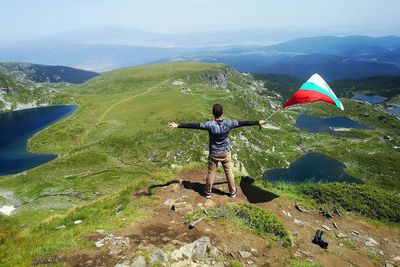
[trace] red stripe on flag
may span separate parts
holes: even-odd
[[[335,104],[335,102],[328,96],[324,94],[315,91],[307,90],[298,90],[288,101],[281,106],[281,109],[285,108],[292,105],[298,104],[302,104],[317,101],[321,101],[336,105]]]

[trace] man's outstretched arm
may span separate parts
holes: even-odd
[[[257,125],[261,126],[267,123],[265,122],[267,121],[261,120],[257,121],[239,121],[237,122],[237,126],[235,128],[246,126],[252,126]]]
[[[181,123],[179,124],[174,122],[170,122],[168,125],[170,126],[168,127],[172,129],[176,128],[180,128],[197,129],[206,130],[206,128],[203,123]]]

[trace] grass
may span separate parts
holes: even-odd
[[[21,231],[17,232],[10,229],[6,232],[3,232],[2,242],[0,244],[0,257],[2,260],[2,266],[30,266],[35,259],[42,259],[71,248],[94,248],[93,242],[86,241],[83,237],[93,232],[97,229],[119,229],[142,219],[147,213],[140,207],[146,204],[152,203],[153,199],[145,198],[137,200],[132,198],[131,192],[143,187],[139,181],[135,186],[125,189],[120,192],[99,199],[87,205],[77,207],[71,210],[66,215],[54,215],[49,217],[38,225],[29,230]],[[78,225],[73,224],[77,220],[82,220],[82,224]],[[63,225],[66,227],[61,229],[56,228]]]
[[[213,208],[207,208],[205,213],[203,210],[198,210],[188,216],[193,219],[206,215],[209,218],[220,218],[227,222],[235,222],[245,226],[253,230],[260,235],[267,237],[271,237],[275,240],[281,241],[283,246],[287,247],[291,245],[293,241],[288,231],[280,220],[270,212],[251,204],[240,204],[236,205],[229,205]]]
[[[121,69],[103,74],[83,84],[67,87],[60,85],[56,92],[47,95],[48,87],[40,85],[34,92],[54,104],[75,104],[80,107],[76,112],[35,135],[29,142],[29,150],[36,153],[50,153],[60,155],[57,159],[25,173],[0,177],[0,189],[14,193],[21,202],[30,202],[11,217],[0,217],[0,236],[12,238],[1,245],[5,259],[11,263],[28,263],[33,257],[46,255],[74,246],[86,246],[78,237],[100,226],[96,220],[86,217],[87,224],[76,227],[66,228],[65,237],[72,237],[71,241],[64,239],[65,245],[50,242],[57,235],[44,229],[60,223],[69,223],[78,216],[96,212],[102,201],[106,201],[126,187],[137,188],[137,184],[148,185],[172,179],[171,165],[183,166],[202,164],[203,152],[208,149],[208,137],[206,132],[180,129],[172,131],[166,127],[168,121],[185,122],[196,122],[211,119],[211,105],[218,103],[224,105],[226,119],[253,120],[264,118],[276,108],[270,104],[279,104],[284,100],[277,97],[274,92],[259,86],[250,76],[244,76],[225,65],[197,63],[167,63]],[[298,142],[305,148],[325,154],[346,164],[346,172],[365,181],[367,186],[327,196],[315,197],[289,185],[281,185],[270,189],[280,195],[293,196],[311,205],[331,197],[335,199],[335,205],[351,207],[351,196],[360,197],[355,212],[366,209],[361,203],[366,199],[371,202],[374,188],[382,188],[395,194],[400,191],[399,168],[400,158],[395,148],[400,142],[397,119],[383,112],[382,108],[356,102],[352,100],[341,99],[346,108],[345,113],[330,105],[315,103],[279,112],[268,122],[279,129],[264,129],[259,131],[257,127],[238,128],[232,131],[231,138],[233,153],[260,187],[266,186],[261,178],[265,170],[285,167],[303,154]],[[314,134],[302,131],[293,126],[298,114],[322,116],[347,116],[359,122],[374,127],[375,131],[358,131],[353,134],[362,135],[364,139],[355,139],[325,134]],[[385,220],[393,221],[397,213],[389,215],[392,205],[398,203],[398,198],[391,198],[385,209]],[[270,216],[248,207],[241,208],[256,219]],[[104,221],[112,227],[113,214],[104,212]],[[215,78],[220,74],[227,80],[217,86]],[[10,255],[9,248],[20,247],[19,255]],[[54,218],[42,225],[43,220],[59,212],[61,217]],[[256,231],[267,231],[261,223],[254,226]],[[378,197],[386,204],[385,195],[378,190]],[[81,205],[84,213],[69,209]],[[244,226],[249,217],[244,216],[241,220]],[[43,246],[32,239],[44,240]],[[392,140],[385,140],[383,136],[390,136]],[[26,95],[26,100],[32,100],[32,96]],[[53,196],[58,194],[68,194],[69,196]],[[269,85],[274,86],[280,81],[275,81]],[[231,208],[230,212],[234,214],[238,212]],[[179,81],[184,84],[178,85],[173,81]]]
[[[400,211],[399,206],[400,200],[400,196],[391,192],[371,186],[354,184],[338,183],[334,183],[330,184],[310,184],[304,185],[299,188],[300,192],[316,201],[319,204],[328,205],[332,207],[341,208],[351,212],[358,213],[369,218],[378,219],[392,223],[400,224]]]
[[[322,266],[316,263],[305,260],[293,258],[294,257],[289,257],[291,258],[287,258],[287,263],[288,261],[289,266],[294,267],[319,267]]]

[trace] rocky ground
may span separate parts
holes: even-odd
[[[354,215],[331,211],[309,210],[288,199],[261,190],[253,186],[250,178],[243,178],[236,199],[231,199],[225,194],[227,187],[223,175],[219,175],[214,187],[213,199],[208,200],[201,196],[205,174],[205,170],[192,170],[179,174],[179,181],[164,185],[154,186],[151,191],[160,204],[156,206],[151,205],[143,206],[150,214],[146,219],[119,232],[113,232],[99,229],[86,238],[94,243],[95,249],[75,250],[67,251],[60,255],[45,259],[37,259],[36,264],[43,264],[61,262],[71,266],[186,266],[234,266],[232,262],[240,262],[245,266],[290,266],[290,260],[301,260],[325,266],[400,266],[400,230],[362,219]],[[278,242],[262,237],[250,229],[223,220],[206,218],[195,221],[189,221],[187,214],[199,208],[207,212],[208,208],[231,203],[250,203],[269,210],[282,220],[291,233],[294,241],[291,247],[285,248]],[[317,228],[325,231],[322,237],[329,245],[326,251],[311,242]],[[139,192],[131,196],[135,198],[149,197],[148,192]]]

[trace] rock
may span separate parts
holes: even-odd
[[[165,253],[160,249],[156,249],[149,257],[149,262],[151,266],[159,262],[163,262],[168,260],[168,257],[166,253]]]
[[[350,231],[354,236],[358,236],[360,233],[358,231],[354,230],[350,230]]]
[[[123,264],[118,264],[114,265],[114,267],[129,267],[129,265]]]
[[[130,241],[129,238],[125,237],[115,237],[111,235],[113,237],[109,237],[109,239],[112,243],[109,248],[109,255],[118,255],[125,251],[129,245]]]
[[[309,213],[309,211],[303,208],[297,203],[295,205],[296,209],[297,209],[302,212],[307,213]]]
[[[283,212],[285,216],[288,216],[287,212],[284,210],[281,211]]]
[[[336,209],[332,211],[338,215],[338,216],[342,217],[342,215],[338,209]]]
[[[379,243],[370,237],[365,241],[365,245],[369,247],[375,246],[380,244]]]
[[[394,263],[388,261],[386,262],[385,263],[385,267],[394,267]]]
[[[98,229],[97,231],[96,229],[96,233],[103,235],[107,234],[106,233],[106,231],[102,229]]]
[[[298,252],[307,257],[312,257],[312,254],[310,252],[301,250],[298,250]]]
[[[336,235],[337,238],[346,238],[347,236],[347,235],[340,232],[337,232]]]
[[[326,225],[322,225],[322,229],[323,228],[328,231],[331,231],[331,228]]]
[[[166,199],[164,203],[164,205],[169,206],[167,207],[172,208],[173,204],[174,206],[175,201],[174,200],[169,198],[170,199]]]
[[[291,218],[292,216],[289,211],[288,213],[287,211],[287,216]]]
[[[243,259],[248,258],[252,256],[252,253],[245,251],[239,251],[239,254]]]
[[[199,258],[203,258],[206,256],[207,248],[211,246],[210,241],[208,237],[202,237],[195,241],[193,256]]]
[[[140,256],[136,257],[131,265],[131,267],[146,267],[146,261],[144,257],[143,256]]]
[[[162,238],[162,241],[167,242],[171,240],[170,238],[165,236],[165,237]]]
[[[397,256],[392,259],[395,261],[400,261],[400,256]]]
[[[62,225],[58,226],[54,229],[58,229],[57,230],[66,228],[66,226],[65,225]]]
[[[96,247],[99,248],[103,246],[104,246],[104,239],[102,239],[96,242],[95,243]]]
[[[295,224],[303,226],[304,224],[305,223],[300,220],[296,219],[294,219],[294,222]]]
[[[210,241],[208,237],[202,237],[189,244],[187,244],[183,246],[179,249],[175,250],[171,253],[171,258],[175,260],[178,260],[184,258],[188,259],[197,258],[204,258],[206,254],[208,248],[212,247],[211,246]]]
[[[171,209],[177,212],[182,211],[189,210],[193,210],[193,208],[190,203],[184,202],[180,202],[182,203],[175,203],[172,207]]]
[[[379,250],[378,253],[382,256],[384,256],[384,252],[381,250]]]
[[[221,254],[221,252],[214,246],[210,246],[210,254],[214,256],[214,257],[222,255]]]
[[[252,248],[251,247],[251,252],[254,253],[258,253],[258,251],[256,249]]]
[[[73,222],[75,223],[73,224],[78,225],[82,223],[82,220],[77,220]]]
[[[334,222],[333,221],[333,226],[337,229],[338,229],[338,225]]]
[[[294,254],[294,256],[298,258],[302,258],[303,256],[303,254],[298,251],[297,250]]]
[[[388,140],[389,141],[393,139],[391,136],[387,135],[386,134],[383,138],[385,139],[383,140]]]

